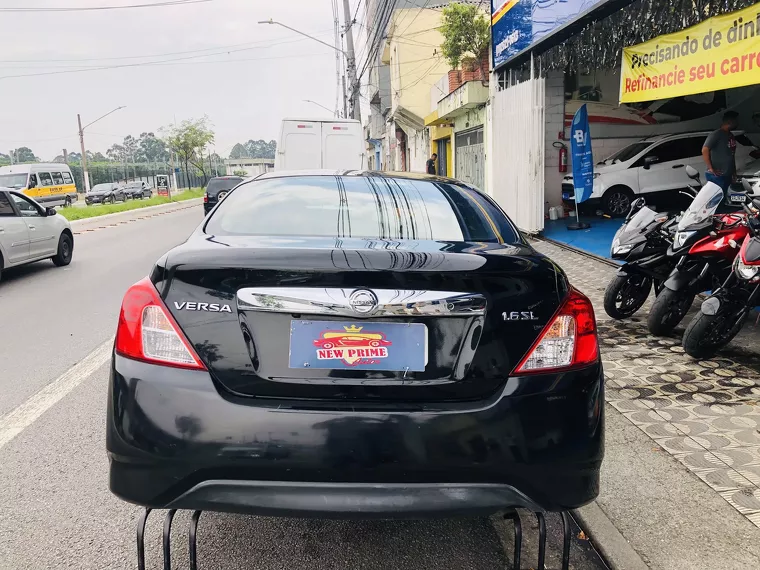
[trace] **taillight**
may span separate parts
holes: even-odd
[[[520,375],[575,368],[592,364],[598,360],[599,352],[595,317],[593,307],[588,298],[574,288],[570,288],[570,291],[557,312],[538,338],[527,354],[515,369],[513,374]]]
[[[208,203],[208,194],[206,193],[204,193],[203,200],[204,203]]]
[[[124,296],[121,309],[115,341],[115,350],[117,354],[133,359],[163,365],[191,369],[206,370],[204,365],[165,306],[152,282],[146,278],[131,287]]]

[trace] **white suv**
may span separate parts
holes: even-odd
[[[710,131],[705,131],[653,137],[634,142],[595,166],[593,192],[587,203],[599,203],[606,213],[613,216],[622,216],[628,213],[632,201],[636,195],[666,192],[676,192],[694,183],[686,175],[686,166],[692,166],[698,171],[703,180],[706,168],[701,154],[703,145]],[[736,160],[737,170],[741,172],[747,164],[760,157],[760,150],[743,133],[734,133],[737,139]],[[572,175],[563,178],[562,189],[563,200],[574,207],[574,188]]]

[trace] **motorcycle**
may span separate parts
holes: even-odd
[[[614,319],[628,318],[637,312],[645,302],[653,287],[658,295],[672,267],[666,253],[672,242],[672,234],[677,218],[675,214],[657,212],[646,206],[644,198],[638,198],[633,203],[624,223],[616,233],[611,246],[611,258],[625,262],[605,288],[604,307],[607,314]]]
[[[721,287],[702,303],[700,311],[687,326],[682,342],[683,347],[686,353],[696,358],[709,358],[726,345],[739,333],[751,310],[760,303],[760,199],[751,196],[752,192],[747,181],[742,181],[753,206],[742,205],[747,214],[749,234],[745,237],[740,250],[734,261],[731,273]]]
[[[688,312],[697,294],[704,291],[717,289],[730,272],[731,266],[738,249],[731,244],[741,243],[748,233],[745,214],[715,214],[724,197],[723,189],[711,182],[707,181],[679,221],[672,245],[666,253],[675,266],[665,282],[662,290],[653,303],[647,322],[649,331],[654,335],[663,336],[671,334]]]

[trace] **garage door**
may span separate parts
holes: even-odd
[[[480,189],[484,189],[485,166],[484,153],[485,155],[484,142],[484,135],[483,126],[475,129],[455,134],[455,168],[456,178],[463,181],[471,184]]]

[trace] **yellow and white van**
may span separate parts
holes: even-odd
[[[0,167],[0,186],[22,192],[39,203],[48,206],[55,206],[59,205],[70,206],[72,202],[77,200],[77,191],[70,168],[66,164],[50,163],[27,164],[13,165]]]

